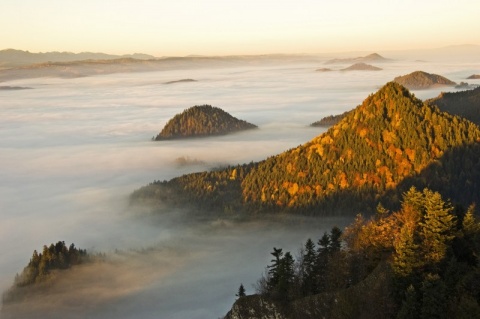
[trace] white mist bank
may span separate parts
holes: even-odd
[[[269,253],[273,246],[295,251],[308,236],[316,239],[332,226],[332,221],[319,221],[318,225],[303,224],[288,229],[278,224],[241,225],[229,224],[186,226],[161,215],[153,221],[128,208],[128,196],[135,189],[156,180],[169,179],[179,175],[220,165],[243,163],[260,160],[306,142],[325,130],[306,126],[324,117],[352,109],[371,93],[396,76],[420,70],[442,75],[457,82],[480,70],[480,63],[437,64],[397,61],[379,66],[385,70],[377,72],[314,72],[324,65],[312,64],[203,70],[199,69],[141,73],[130,73],[70,79],[42,78],[5,82],[1,85],[33,87],[29,90],[0,92],[0,244],[3,249],[0,261],[0,288],[3,292],[27,263],[34,249],[41,250],[42,246],[62,240],[90,251],[106,251],[152,248],[153,252],[139,259],[139,264],[122,263],[124,275],[138,284],[134,290],[122,290],[123,285],[131,285],[129,280],[114,282],[123,293],[106,297],[88,309],[88,318],[129,318],[137,314],[142,318],[194,318],[217,317],[227,310],[240,283],[249,289],[270,259]],[[202,104],[210,104],[221,108],[236,117],[258,125],[259,129],[226,136],[201,139],[158,142],[149,141],[171,117],[189,107]],[[180,157],[187,157],[201,161],[202,165],[180,166],[174,161]],[[155,268],[158,262],[162,271],[153,273],[146,282],[135,277],[138,272],[150,273],[150,267]],[[440,89],[414,92],[419,98],[429,98],[438,95]],[[191,77],[198,81],[168,85],[162,83]],[[63,298],[75,298],[65,290]],[[172,257],[172,250],[182,252]]]

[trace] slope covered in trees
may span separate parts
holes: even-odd
[[[267,266],[265,274],[256,285],[257,295],[241,297],[225,318],[232,319],[248,318],[249,310],[254,308],[259,318],[268,313],[277,313],[276,318],[292,319],[339,318],[478,318],[480,311],[480,270],[479,266],[480,244],[480,224],[475,216],[475,209],[473,205],[466,210],[459,208],[454,209],[440,194],[427,189],[420,191],[413,187],[403,194],[401,207],[393,213],[379,207],[375,216],[367,220],[360,215],[353,223],[342,232],[335,226],[330,233],[326,233],[315,243],[309,238],[294,261],[290,252],[285,252],[280,248],[273,248],[271,264]],[[259,303],[268,304],[268,309],[258,307]]]
[[[388,204],[398,203],[398,194],[414,185],[422,188],[428,186],[457,202],[465,204],[480,200],[480,128],[471,122],[442,112],[435,107],[424,104],[399,84],[392,82],[387,84],[376,93],[371,95],[359,106],[326,132],[305,144],[258,163],[187,175],[168,181],[154,183],[134,192],[132,201],[144,200],[162,203],[174,203],[182,205],[188,202],[197,207],[203,207],[211,211],[287,211],[305,214],[354,214],[359,211],[369,211],[381,199],[386,197]]]
[[[23,269],[22,273],[16,276],[13,285],[3,296],[3,304],[19,301],[29,293],[29,287],[39,284],[46,283],[52,277],[53,273],[67,269],[80,264],[93,261],[97,256],[92,256],[88,254],[86,250],[76,248],[73,243],[67,247],[64,241],[60,241],[55,244],[50,244],[50,246],[44,245],[41,254],[35,250],[27,266]]]
[[[394,79],[394,81],[402,85],[411,90],[416,90],[427,89],[432,87],[445,86],[455,86],[456,83],[442,76],[421,71],[416,71],[409,74],[403,76],[399,76]]]
[[[451,93],[441,93],[438,97],[424,101],[430,105],[435,105],[442,111],[461,116],[479,125],[480,125],[480,87],[470,90]]]
[[[162,140],[217,135],[222,135],[243,130],[256,128],[257,126],[242,120],[236,118],[219,108],[208,105],[203,105],[201,106],[194,106],[177,115],[168,122],[162,130],[156,137],[155,140]]]
[[[313,214],[320,209],[330,209],[342,205],[347,208],[374,201],[389,190],[395,190],[407,177],[412,184],[422,183],[427,176],[422,175],[427,168],[444,159],[452,148],[459,147],[472,162],[469,167],[480,167],[477,157],[480,132],[479,127],[468,121],[440,112],[434,107],[426,105],[412,95],[401,85],[394,83],[388,83],[376,93],[370,96],[359,106],[326,132],[303,145],[261,162],[248,173],[242,183],[244,201],[272,208],[278,207],[289,208],[299,211],[310,210]],[[429,183],[461,173],[458,169],[465,170],[453,163],[445,162],[441,167],[444,171],[437,170],[438,175],[428,176]],[[445,194],[449,196],[448,185],[438,185]],[[469,182],[479,184],[474,179]],[[471,169],[463,173],[471,173]],[[459,188],[464,185],[454,185]]]

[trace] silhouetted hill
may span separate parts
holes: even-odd
[[[202,137],[216,135],[222,135],[258,127],[245,121],[237,119],[219,108],[208,105],[203,105],[201,106],[194,106],[177,115],[168,122],[162,130],[156,137],[155,140],[164,140],[184,138],[195,137]]]
[[[345,71],[378,71],[383,69],[361,62],[357,63],[356,63],[346,68],[340,70]]]
[[[480,87],[470,90],[451,93],[441,93],[438,97],[424,101],[430,105],[436,105],[442,111],[446,112],[463,117],[479,125],[480,125]]]
[[[310,125],[310,126],[315,127],[326,127],[331,126],[336,124],[346,116],[350,112],[348,111],[341,114],[336,115],[332,115],[322,118],[322,119],[311,124]]]
[[[455,86],[456,83],[442,76],[434,74],[430,74],[422,71],[416,71],[406,75],[397,77],[393,80],[411,90],[415,90],[426,89],[433,87],[444,86]]]
[[[376,53],[372,53],[372,54],[362,57],[348,58],[327,60],[329,61],[325,62],[327,64],[334,64],[355,63],[359,63],[363,62],[364,63],[369,62],[367,63],[378,62],[387,62],[391,59],[387,59],[380,55]]]
[[[468,77],[466,78],[469,79],[480,79],[480,75],[474,74]]]
[[[135,192],[131,200],[183,204],[187,202],[196,207],[207,208],[211,211],[285,211],[306,214],[354,214],[360,211],[369,211],[384,195],[391,194],[394,203],[395,191],[400,184],[409,177],[412,183],[423,180],[422,172],[435,163],[439,163],[447,152],[454,148],[465,152],[464,159],[454,165],[446,158],[444,173],[458,176],[471,173],[471,169],[480,169],[477,147],[480,140],[480,128],[469,121],[444,113],[414,97],[407,89],[391,81],[370,97],[326,132],[303,145],[257,163],[218,170],[181,176],[168,182],[155,182]],[[441,180],[456,180],[449,175],[429,176],[428,182],[439,184],[436,190],[456,201],[456,197],[448,192],[458,185],[442,185]],[[480,193],[480,186],[473,183],[471,193]]]

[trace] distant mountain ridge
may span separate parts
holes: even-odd
[[[11,49],[7,49],[3,50],[0,50],[0,67],[18,67],[33,64],[52,62],[70,62],[84,60],[111,60],[123,58],[129,58],[141,60],[155,59],[155,57],[147,54],[139,53],[120,55],[114,55],[102,53],[86,52],[77,53],[67,52],[56,52],[34,53],[26,51]]]
[[[373,53],[363,57],[347,58],[338,58],[329,60],[324,63],[327,64],[333,64],[352,63],[357,63],[364,62],[362,63],[381,62],[387,62],[391,60],[386,58],[385,58],[377,53]]]

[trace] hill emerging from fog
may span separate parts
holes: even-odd
[[[471,122],[440,111],[416,98],[406,88],[392,81],[367,98],[363,102],[329,130],[303,145],[257,163],[186,175],[163,182],[155,182],[134,192],[131,197],[133,203],[146,202],[158,205],[190,206],[212,212],[293,212],[316,215],[330,215],[355,214],[363,210],[370,210],[380,200],[393,203],[398,201],[398,194],[414,185],[420,188],[426,185],[457,202],[467,205],[480,199],[480,128]]]
[[[165,126],[159,134],[155,137],[155,141],[197,137],[203,137],[219,135],[223,135],[244,130],[252,129],[258,126],[236,118],[219,108],[206,105],[192,107],[179,114],[175,115]]]
[[[415,90],[428,89],[433,87],[446,86],[455,86],[456,83],[442,76],[421,71],[416,71],[409,74],[403,76],[399,76],[394,79],[394,81],[402,85],[411,90]]]
[[[363,57],[347,58],[338,58],[329,60],[324,64],[337,64],[356,63],[360,63],[387,62],[391,60],[386,58],[376,53],[373,53]]]
[[[431,105],[435,105],[442,111],[457,115],[465,118],[479,125],[480,125],[480,87],[470,90],[463,91],[451,93],[441,93],[438,97],[424,101]]]
[[[340,70],[343,71],[377,71],[382,70],[381,68],[368,64],[361,62],[357,63],[356,63],[346,68]]]

